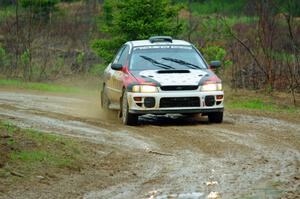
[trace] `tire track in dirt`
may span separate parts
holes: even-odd
[[[135,172],[134,178],[130,179],[124,173],[120,172],[116,175],[118,180],[113,180],[108,187],[96,189],[92,182],[87,186],[78,187],[81,197],[88,198],[148,198],[154,196],[161,198],[178,194],[182,194],[183,198],[189,194],[194,193],[190,198],[204,198],[212,191],[220,192],[223,198],[231,198],[242,194],[258,196],[264,195],[267,190],[276,190],[271,184],[277,182],[283,184],[292,180],[299,175],[300,149],[300,124],[271,118],[237,114],[226,113],[224,123],[219,125],[210,125],[205,118],[190,118],[177,115],[155,117],[148,115],[141,118],[141,125],[136,127],[125,127],[117,121],[107,117],[98,109],[99,105],[93,99],[81,97],[49,96],[35,94],[7,92],[0,92],[0,118],[8,120],[23,127],[38,129],[47,132],[53,132],[64,135],[76,137],[109,147],[125,158],[130,158],[131,162],[125,167],[130,172]],[[218,186],[207,186],[205,182],[218,181]],[[65,190],[61,195],[66,196],[68,190],[73,188],[66,185]],[[300,182],[296,180],[293,186],[297,188]],[[58,187],[47,187],[51,190],[57,190]],[[57,186],[63,186],[59,182]],[[29,189],[28,194],[32,194]]]

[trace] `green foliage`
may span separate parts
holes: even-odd
[[[58,3],[63,2],[69,3],[78,1],[80,0],[19,0],[21,6],[27,10],[28,11],[33,13],[33,17],[43,19],[47,21],[49,18],[51,13],[52,13],[58,10],[57,5]]]
[[[30,61],[30,50],[28,49],[26,49],[21,56],[21,63],[25,65],[28,65]]]
[[[17,130],[16,126],[15,126],[8,122],[0,122],[0,127],[5,127],[5,128],[9,135],[13,135],[13,133]]]
[[[46,9],[46,8],[50,9],[54,7],[59,1],[60,0],[21,0],[20,2],[22,7],[27,8],[31,7],[34,8]]]
[[[224,67],[226,68],[231,66],[233,64],[231,60],[227,60],[226,57],[227,52],[226,51],[225,49],[219,46],[209,46],[205,48],[200,49],[203,54],[205,58],[208,62],[212,61],[217,60],[222,62]]]
[[[191,37],[191,40],[195,43],[201,38],[202,41],[206,43],[223,44],[231,40],[232,38],[229,31],[234,28],[235,25],[245,24],[246,25],[255,24],[258,20],[258,18],[253,16],[244,16],[240,17],[234,16],[225,16],[221,21],[219,16],[214,14],[215,15],[203,16],[199,16],[197,17],[198,19],[197,23],[199,23],[199,27],[201,27],[201,31],[197,30],[195,31]],[[187,27],[186,32],[189,32],[189,26],[185,26]]]
[[[11,0],[1,0],[0,2],[0,6],[6,6],[14,4],[15,3]]]
[[[256,1],[238,0],[192,0],[190,6],[193,13],[200,15],[209,15],[215,13],[219,13],[234,16],[245,15],[243,14],[251,15],[255,14],[255,7]],[[274,0],[270,1],[273,8],[273,12],[275,15],[279,13],[289,13],[295,16],[300,16],[300,0]],[[183,3],[188,4],[189,0],[173,0],[173,2],[178,3]],[[266,1],[260,1],[267,5],[269,3]]]
[[[68,3],[80,1],[81,0],[60,0],[60,2],[67,2]]]
[[[242,14],[245,10],[247,0],[234,0],[236,1],[228,0],[205,0],[200,2],[196,1],[192,2],[191,8],[193,13],[195,13],[201,15],[206,15],[214,13],[223,13],[227,14],[234,15]]]
[[[29,151],[31,152],[25,151],[21,151],[23,152],[15,152],[11,154],[11,159],[14,160],[19,160],[17,159],[24,161],[28,161],[32,163],[35,163],[37,161],[43,161],[43,160],[48,158],[48,154],[44,151]]]
[[[241,101],[237,100],[235,101],[231,101],[225,104],[231,109],[251,109],[267,111],[274,112],[279,112],[296,113],[297,111],[297,109],[293,107],[281,107],[275,104],[271,103],[267,103],[260,99],[252,99],[248,100],[245,100]]]
[[[269,95],[267,91],[252,92],[247,90],[233,90],[225,88],[226,96],[226,102],[225,104],[226,108],[231,109],[240,109],[238,110],[248,109],[272,112],[281,112],[285,113],[298,114],[300,113],[300,109],[293,106],[293,104],[286,101],[288,99],[288,95],[277,94],[273,95]]]
[[[23,89],[36,90],[50,92],[73,93],[78,93],[80,90],[78,88],[68,87],[44,83],[26,82],[18,80],[0,79],[0,86],[13,87],[15,87]]]
[[[8,17],[10,17],[14,15],[15,13],[15,6],[3,6],[2,8],[0,4],[0,23],[1,23]]]
[[[34,130],[28,129],[21,129],[11,124],[6,122],[0,121],[0,132],[10,132],[11,138],[7,141],[7,145],[11,146],[8,151],[4,146],[5,151],[0,151],[0,159],[8,163],[5,167],[7,171],[18,169],[21,173],[34,172],[41,167],[54,169],[69,168],[78,169],[80,166],[81,159],[85,159],[81,155],[81,149],[79,145],[75,142],[71,140],[55,135],[42,133]],[[8,156],[8,159],[4,158]],[[6,155],[3,157],[4,153]],[[1,169],[0,174],[1,176]]]
[[[116,36],[116,37],[109,39],[102,39],[96,40],[92,43],[92,47],[99,56],[104,59],[105,63],[109,63],[113,58],[117,50],[126,40],[122,38]]]
[[[56,62],[52,65],[50,73],[53,75],[57,74],[62,71],[65,63],[65,62],[63,58],[59,57],[54,61]]]
[[[231,17],[226,17],[225,20],[226,24],[230,26],[231,27],[237,24],[253,24],[257,22],[258,21],[258,17],[254,16],[229,16]]]
[[[83,52],[82,52],[78,53],[78,55],[76,57],[76,63],[81,64],[83,63],[85,57],[85,53]]]
[[[105,2],[102,7],[103,8],[102,19],[104,23],[103,24],[104,31],[109,29],[107,28],[112,25],[113,17],[113,9],[115,1],[105,1]]]
[[[21,6],[28,10],[33,12],[36,18],[37,17],[41,17],[45,19],[47,19],[49,18],[49,14],[53,12],[57,9],[56,6],[58,2],[59,4],[59,0],[21,0],[20,2]]]
[[[174,23],[174,20],[177,15],[177,7],[172,6],[168,0],[131,0],[127,1],[123,0],[120,4],[117,4],[118,8],[118,12],[115,13],[115,27],[113,27],[117,34],[124,33],[124,39],[128,40],[133,39],[144,39],[149,37],[149,36],[162,34],[165,35],[169,35],[173,36],[178,34],[178,24]]]
[[[0,63],[5,59],[6,53],[5,49],[1,46],[1,43],[0,46]]]
[[[98,76],[102,74],[106,66],[102,64],[95,64],[97,65],[93,65],[89,70],[89,73],[92,75]]]
[[[217,15],[212,15],[210,16],[200,16],[196,17],[199,28],[198,29],[194,31],[193,35],[191,35],[191,41],[194,43],[199,42],[199,39],[206,43],[224,43],[224,41],[228,41],[229,37],[228,30],[227,26],[221,21]],[[188,24],[186,27],[187,29],[184,31],[188,32],[190,31],[189,26]],[[226,18],[226,22],[227,21],[229,17]]]
[[[258,99],[254,99],[252,100],[242,101],[238,101],[230,105],[232,106],[230,107],[239,108],[256,109],[264,110],[269,109],[267,110],[273,109],[273,106],[265,104],[265,103]]]
[[[74,164],[73,156],[72,158],[65,156],[67,157],[62,157],[61,158],[62,154],[58,154],[46,151],[33,150],[31,151],[27,151],[13,152],[10,157],[12,161],[21,161],[25,164],[33,165],[38,164],[42,162],[44,166],[45,164],[48,165],[60,167],[72,167],[72,164]]]
[[[283,51],[278,51],[270,50],[269,52],[271,57],[272,57],[273,60],[284,61],[290,62],[290,63],[294,62],[295,63],[297,59],[296,55],[295,54],[291,54]]]
[[[300,15],[300,1],[298,0],[274,0],[275,4],[278,5],[275,10],[276,13],[289,13],[290,15],[299,17]]]
[[[3,68],[5,68],[7,64],[8,60],[8,56],[5,49],[2,47],[1,42],[0,44],[0,70]]]
[[[16,143],[14,139],[13,138],[9,138],[7,141],[7,144],[10,145],[14,145]]]
[[[226,50],[224,48],[217,46],[209,46],[207,47],[202,49],[201,51],[206,59],[207,60],[211,61],[216,60],[224,61],[226,54]]]
[[[146,39],[154,35],[166,35],[175,36],[179,34],[182,29],[182,25],[175,20],[179,10],[179,7],[171,5],[170,0],[113,0],[111,1],[105,1],[103,8],[104,12],[101,19],[104,24],[101,28],[101,31],[110,34],[112,38],[108,39],[101,39],[93,42],[92,47],[100,57],[101,57],[107,62],[111,61],[113,56],[122,43],[129,40]]]

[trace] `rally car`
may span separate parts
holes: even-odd
[[[223,117],[224,103],[223,105],[224,95],[221,81],[213,72],[214,69],[220,67],[220,61],[212,61],[209,65],[205,60],[200,52],[191,43],[181,40],[176,40],[166,36],[156,36],[146,40],[129,41],[122,46],[111,63],[105,68],[101,94],[101,104],[103,108],[118,110],[123,123],[127,125],[133,125],[137,124],[139,116],[146,114],[183,114],[187,115],[198,114],[207,115],[210,123],[222,123]]]

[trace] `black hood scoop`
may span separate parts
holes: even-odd
[[[188,70],[161,70],[157,71],[157,73],[162,74],[177,73],[190,73],[190,71]]]

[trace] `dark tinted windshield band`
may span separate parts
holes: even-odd
[[[134,46],[133,51],[138,50],[154,49],[185,49],[189,50],[193,49],[192,46],[175,45],[174,45],[158,45],[154,46],[143,46],[135,47]]]

